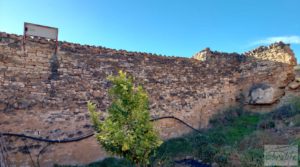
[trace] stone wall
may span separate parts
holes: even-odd
[[[92,129],[86,107],[86,102],[90,100],[96,103],[103,120],[105,117],[107,108],[110,102],[106,92],[110,85],[105,78],[109,75],[118,73],[117,71],[122,70],[132,75],[137,83],[143,85],[149,94],[150,100],[150,113],[153,118],[164,116],[175,116],[197,128],[206,128],[210,118],[215,114],[223,109],[236,103],[246,103],[247,94],[253,85],[261,83],[269,85],[277,89],[284,90],[288,83],[294,79],[293,67],[296,63],[294,54],[287,44],[277,43],[267,47],[262,47],[244,54],[212,52],[208,49],[197,54],[201,56],[201,60],[197,60],[197,56],[190,58],[169,57],[152,54],[111,49],[107,48],[76,44],[65,42],[59,42],[58,54],[54,54],[55,43],[44,39],[32,38],[27,41],[23,52],[22,43],[22,37],[12,34],[0,33],[0,122],[1,132],[15,132],[57,139],[76,137],[89,133]],[[87,140],[66,145],[61,144],[51,146],[46,153],[41,156],[41,163],[48,167],[54,163],[66,163],[71,164],[91,162],[105,157],[106,153],[99,149],[95,140],[91,138]],[[154,122],[162,137],[166,139],[179,136],[191,131],[187,127],[173,120],[162,120]],[[24,150],[24,144],[21,139],[12,138],[8,141],[10,149],[10,159],[13,164],[26,164],[30,166],[30,161]],[[31,150],[35,155],[41,150],[44,143],[31,142]],[[84,157],[82,150],[90,153]]]

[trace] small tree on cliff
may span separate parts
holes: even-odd
[[[138,165],[139,166],[149,163],[149,157],[152,151],[158,147],[159,147],[162,142],[159,138],[150,120],[147,94],[141,86],[135,87],[132,81],[132,78],[126,76],[126,73],[120,71],[118,76],[109,76],[108,79],[113,85],[108,92],[112,99],[112,103],[108,110],[108,115],[104,122],[100,122],[98,118],[98,114],[95,110],[95,104],[88,102],[88,107],[92,121],[97,132],[96,137],[105,150],[115,155],[121,156]]]

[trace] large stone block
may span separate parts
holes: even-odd
[[[292,89],[296,89],[300,87],[300,82],[296,81],[293,81],[295,82],[291,82],[289,85],[289,88]]]
[[[282,97],[284,95],[284,91],[285,90],[274,87],[273,87],[269,85],[261,83],[262,84],[257,84],[251,87],[248,94],[247,98],[247,102],[250,104],[256,104],[260,105],[261,104],[272,104]]]

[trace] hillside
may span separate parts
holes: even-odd
[[[151,158],[151,166],[190,167],[226,166],[235,167],[258,167],[263,166],[264,158],[264,145],[294,145],[300,148],[300,97],[291,100],[289,104],[283,106],[269,113],[256,113],[250,112],[238,107],[228,109],[225,113],[215,116],[211,121],[212,127],[199,133],[194,132],[184,136],[166,141],[157,151],[157,153]],[[132,167],[133,165],[122,159],[108,158],[103,161],[93,163],[88,166]],[[61,167],[63,166],[57,165],[57,167]]]

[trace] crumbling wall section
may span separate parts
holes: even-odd
[[[54,55],[55,42],[43,39],[33,38],[26,41],[25,52],[22,48],[22,37],[16,35],[0,33],[0,121],[1,131],[23,133],[30,135],[42,136],[46,138],[64,138],[77,137],[92,131],[86,104],[88,100],[95,102],[103,120],[107,114],[106,109],[110,102],[107,93],[110,84],[105,77],[111,74],[116,74],[120,69],[133,76],[138,84],[142,85],[150,95],[150,113],[153,118],[165,116],[175,116],[196,128],[205,128],[208,124],[210,118],[219,111],[241,100],[250,87],[259,83],[269,84],[279,89],[284,89],[293,78],[293,66],[296,61],[293,53],[287,45],[280,43],[272,45],[267,48],[259,49],[243,54],[232,54],[213,52],[207,49],[201,60],[186,58],[160,56],[153,54],[134,52],[63,42],[59,42],[59,51]],[[104,157],[107,154],[91,146],[98,145],[94,139],[89,139],[89,143],[85,141],[76,143],[76,147],[54,146],[41,160],[46,166],[55,163],[87,163]],[[164,139],[175,137],[190,132],[189,128],[173,120],[166,119],[154,123]],[[16,163],[22,163],[26,158],[20,150],[22,144],[16,140],[10,140],[11,147],[12,161]],[[82,156],[78,148],[84,148],[90,150],[89,155],[97,156]],[[39,147],[32,147],[33,151],[37,151]],[[55,155],[65,154],[63,158]]]

